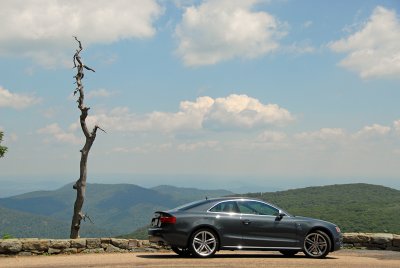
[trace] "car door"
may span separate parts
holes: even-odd
[[[271,248],[299,247],[299,240],[297,234],[297,225],[293,218],[287,216],[279,217],[279,210],[263,202],[246,200],[236,202],[241,213],[242,233],[242,247],[248,247]]]
[[[241,230],[242,226],[241,219],[237,205],[235,201],[223,201],[213,207],[208,211],[214,219],[214,227],[218,230],[220,237],[220,242],[222,247],[237,247],[241,245],[242,241],[242,237]]]

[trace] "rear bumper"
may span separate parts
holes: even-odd
[[[187,236],[187,232],[179,231],[176,230],[172,228],[170,228],[152,227],[148,229],[148,238],[150,242],[159,244],[160,245],[165,245],[181,247],[186,247],[187,245],[188,238]]]
[[[164,237],[164,230],[163,230],[160,228],[149,228],[148,231],[148,236],[149,242],[154,243],[165,245],[170,245]]]

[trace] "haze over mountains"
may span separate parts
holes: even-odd
[[[148,189],[132,184],[88,184],[83,211],[88,214],[95,224],[83,223],[82,236],[112,236],[131,232],[137,228],[148,224],[155,210],[172,208],[187,202],[204,198],[228,195],[233,193],[223,190],[202,190],[190,188],[179,188],[171,186],[160,186]],[[6,198],[0,198],[0,235],[9,234],[15,237],[41,237],[64,238],[68,237],[73,206],[76,192],[72,188],[72,183],[53,191],[37,191]]]
[[[400,191],[395,189],[377,185],[363,184],[345,184],[295,189],[284,191],[261,193],[250,193],[245,195],[264,199],[281,207],[292,214],[318,218],[334,222],[340,226],[344,232],[381,232],[400,233]],[[151,188],[146,188],[131,184],[88,184],[84,212],[87,212],[95,224],[86,222],[82,224],[81,237],[104,237],[121,235],[131,233],[136,229],[148,225],[154,211],[172,208],[185,203],[207,197],[233,195],[231,191],[221,190],[203,190],[192,188],[183,188],[164,185]],[[18,237],[68,238],[75,193],[72,189],[72,184],[68,184],[59,189],[52,191],[37,191],[6,198],[0,198],[0,236],[7,234]],[[141,229],[144,236],[146,229]]]

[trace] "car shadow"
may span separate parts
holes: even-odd
[[[301,254],[289,257],[279,254],[236,254],[224,253],[218,254],[218,253],[211,257],[213,259],[225,259],[229,258],[236,259],[234,258],[241,259],[252,259],[256,258],[273,259],[273,258],[280,259],[311,259],[302,254],[301,256]],[[136,256],[140,258],[151,259],[198,259],[195,257],[189,256],[185,256],[185,257],[173,254],[144,254],[142,255],[138,255]],[[324,259],[337,259],[336,257],[332,257],[328,256]]]

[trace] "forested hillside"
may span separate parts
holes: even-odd
[[[390,188],[376,185],[364,184],[344,184],[319,187],[311,187],[284,191],[265,193],[250,193],[245,195],[259,198],[275,204],[283,208],[291,214],[318,218],[333,222],[339,225],[344,232],[379,232],[400,233],[400,191]]]

